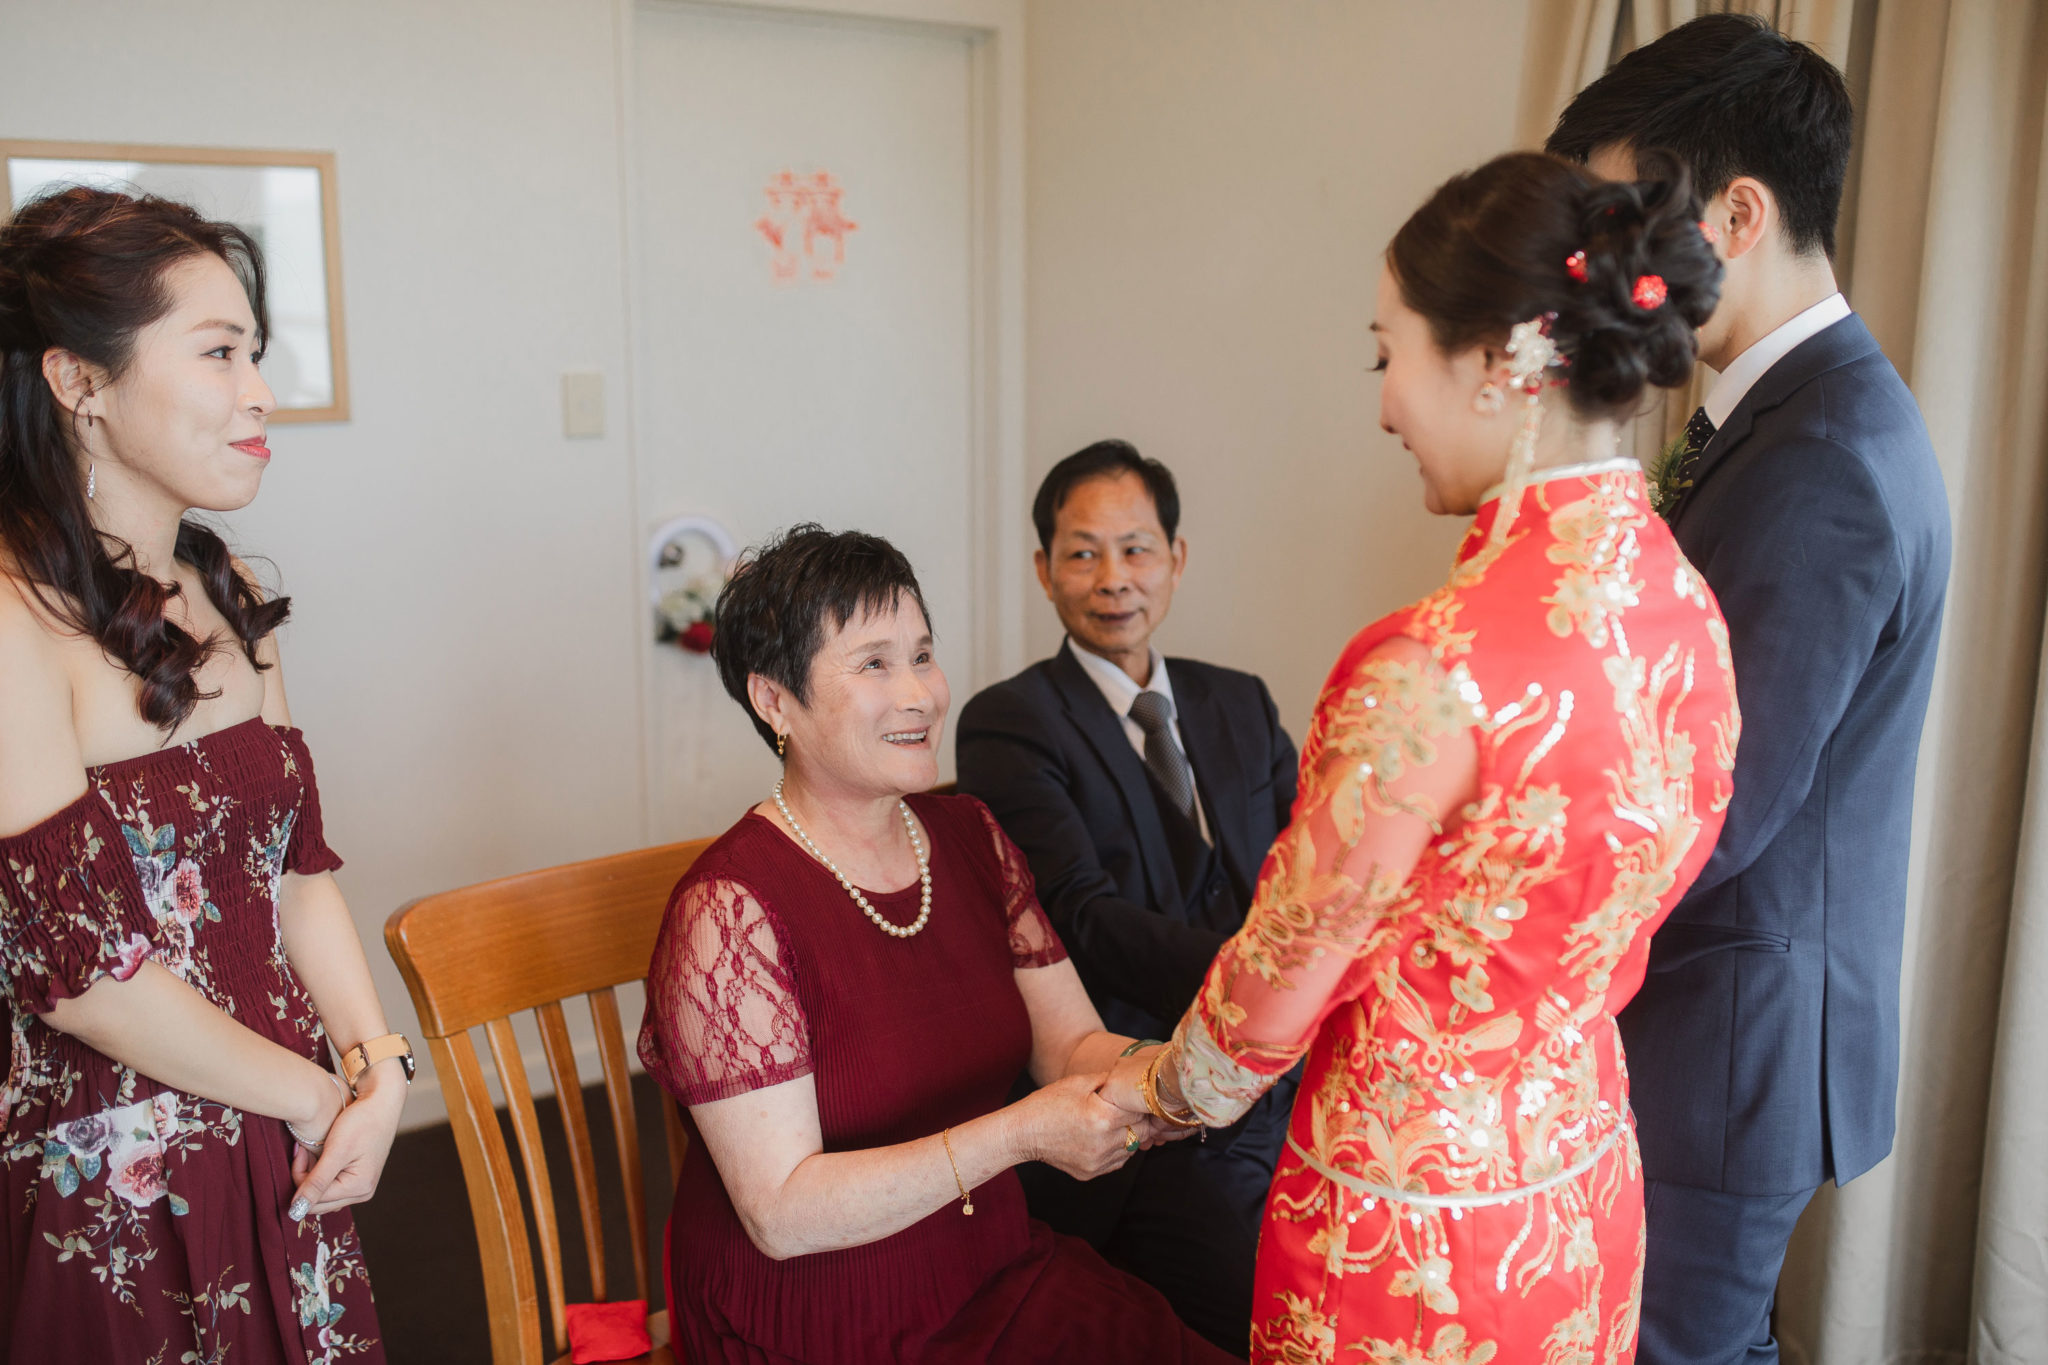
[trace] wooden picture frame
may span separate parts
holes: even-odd
[[[272,307],[271,353],[265,370],[279,396],[272,423],[338,422],[349,418],[349,395],[334,153],[330,152],[0,139],[0,168],[6,171],[6,213],[41,186],[83,182],[118,188],[139,188],[188,202],[207,216],[234,222],[252,233],[264,250]],[[287,175],[261,178],[262,186],[284,185],[303,200],[304,181],[289,171],[314,171],[318,182],[317,220],[303,201],[273,222],[251,214],[244,194],[258,183],[248,172],[279,171]],[[210,177],[198,174],[199,167],[228,172]],[[318,243],[304,240],[317,222]]]

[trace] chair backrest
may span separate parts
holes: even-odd
[[[385,940],[410,989],[449,1113],[480,1244],[495,1365],[543,1365],[537,1293],[526,1218],[509,1154],[469,1030],[481,1026],[490,1044],[519,1149],[545,1273],[553,1342],[565,1351],[562,1242],[536,1111],[511,1017],[528,1009],[535,1014],[566,1134],[595,1300],[615,1298],[605,1264],[594,1153],[563,1002],[580,995],[588,997],[625,1192],[637,1298],[649,1299],[648,1235],[641,1158],[615,986],[643,979],[671,889],[711,841],[707,839],[667,845],[500,879],[422,898],[390,915]],[[680,1170],[684,1136],[673,1104],[663,1103],[672,1173]]]

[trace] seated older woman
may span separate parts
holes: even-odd
[[[1181,1326],[1160,1294],[1028,1218],[1013,1166],[1035,1158],[1084,1179],[1115,1169],[1144,1144],[1176,1135],[1161,1121],[1115,1108],[1094,1092],[1129,1040],[1106,1033],[1036,901],[1025,862],[977,800],[927,795],[949,700],[918,583],[906,559],[883,539],[803,525],[747,559],[719,597],[716,657],[724,684],[786,764],[775,790],[710,847],[674,892],[652,961],[640,1051],[651,1073],[687,1108],[697,1135],[680,1174],[668,1235],[672,1334],[685,1359],[720,1362],[1043,1361],[1220,1361],[1228,1358]],[[1002,1103],[1025,1065],[1042,1087],[1014,1105]]]

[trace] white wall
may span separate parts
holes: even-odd
[[[330,837],[349,863],[341,874],[395,1028],[414,1028],[408,997],[381,943],[384,917],[421,893],[642,844],[636,519],[628,443],[617,60],[612,0],[157,0],[0,0],[0,137],[324,149],[336,152],[354,417],[346,424],[277,427],[263,496],[229,523],[243,548],[272,558],[296,609],[283,643],[292,707],[319,760]],[[1030,478],[1085,441],[1118,432],[1172,463],[1182,480],[1194,560],[1165,644],[1265,673],[1297,735],[1325,668],[1354,628],[1439,581],[1457,529],[1424,518],[1400,447],[1377,433],[1367,322],[1381,244],[1432,184],[1508,143],[1523,7],[1517,0],[1418,5],[1401,0],[1032,0],[1028,15]],[[560,436],[559,374],[593,368],[607,375],[608,437],[571,441]],[[1048,652],[1058,631],[1032,586],[1032,651]],[[438,1092],[418,1089],[408,1122],[440,1119]]]
[[[1518,0],[1266,0],[1031,0],[1028,45],[1028,439],[1031,489],[1056,460],[1100,436],[1123,435],[1176,471],[1192,559],[1161,646],[1263,674],[1297,740],[1329,666],[1357,628],[1441,583],[1462,525],[1427,516],[1411,459],[1378,428],[1371,318],[1381,253],[1392,233],[1438,182],[1510,146],[1525,8]],[[1030,645],[1035,657],[1057,647],[1059,626],[1033,583]]]

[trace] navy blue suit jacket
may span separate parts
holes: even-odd
[[[1728,623],[1742,720],[1733,795],[1721,837],[1702,873],[1653,940],[1643,989],[1620,1016],[1646,1173],[1656,1180],[1743,1195],[1787,1194],[1860,1175],[1890,1152],[1895,1123],[1901,961],[1915,761],[1931,683],[1950,562],[1950,521],[1943,483],[1918,406],[1860,319],[1852,315],[1797,346],[1757,380],[1710,442],[1671,520],[1678,543],[1711,586]]]

